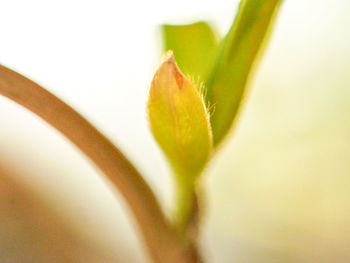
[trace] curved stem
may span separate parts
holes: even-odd
[[[188,252],[179,238],[166,219],[151,189],[136,169],[114,145],[91,124],[73,109],[55,96],[37,84],[21,75],[1,65],[0,66],[0,94],[20,104],[40,117],[58,130],[74,144],[94,162],[117,188],[128,204],[135,217],[140,229],[149,252],[154,262],[161,263],[192,262]]]

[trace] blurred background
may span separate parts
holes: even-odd
[[[279,14],[269,43],[251,81],[248,94],[235,129],[208,168],[204,178],[207,194],[202,239],[202,249],[208,262],[218,263],[331,262],[343,263],[350,261],[350,83],[350,2],[346,0],[285,0]],[[228,30],[238,6],[238,0],[118,1],[114,0],[86,1],[2,0],[0,4],[0,63],[12,68],[41,84],[77,109],[118,145],[143,173],[161,201],[164,209],[171,210],[172,192],[170,170],[148,129],[145,107],[150,82],[161,55],[160,23],[187,23],[203,20],[211,21],[221,36]],[[0,261],[8,263],[47,262],[148,262],[132,218],[122,199],[87,159],[61,135],[35,116],[6,99],[0,96]]]

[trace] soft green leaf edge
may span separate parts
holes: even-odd
[[[215,30],[206,22],[201,21],[195,23],[183,25],[175,25],[165,24],[161,26],[162,32],[164,51],[172,50],[174,54],[177,63],[182,72],[187,76],[191,77],[196,82],[203,82],[211,71],[215,61],[219,46],[219,37]]]
[[[243,97],[246,89],[247,83],[258,54],[266,40],[277,10],[283,0],[243,0],[240,4],[239,10],[233,24],[223,42],[216,60],[216,64],[211,74],[205,81],[205,91],[207,103],[214,108],[211,115],[211,121],[213,132],[214,145],[217,146],[229,131],[236,117]]]

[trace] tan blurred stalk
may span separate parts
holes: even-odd
[[[50,210],[37,196],[24,186],[19,183],[14,181],[7,171],[0,169],[0,262],[22,263],[24,262],[47,263],[63,263],[84,262],[88,263],[107,262],[118,262],[116,259],[99,251],[82,240],[67,226],[62,223],[57,215]]]

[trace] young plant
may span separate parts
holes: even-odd
[[[0,65],[0,93],[30,110],[55,127],[95,163],[121,193],[134,215],[151,259],[156,263],[187,263],[204,262],[196,245],[198,237],[201,200],[198,189],[202,172],[231,128],[236,118],[253,65],[260,50],[281,0],[242,0],[237,16],[229,32],[222,40],[218,40],[210,26],[204,22],[177,26],[164,24],[163,29],[165,50],[173,50],[166,54],[152,81],[148,102],[148,113],[151,130],[156,140],[166,156],[173,170],[176,193],[175,212],[172,220],[167,219],[152,191],[140,173],[108,139],[71,107],[29,79],[5,67]]]

